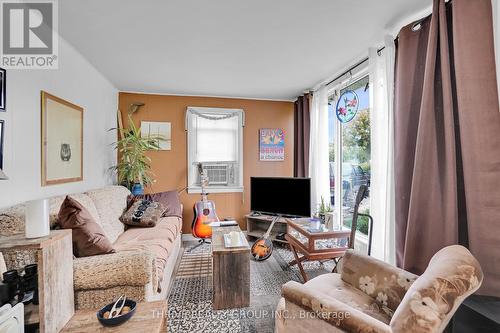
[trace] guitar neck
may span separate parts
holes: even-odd
[[[264,235],[263,238],[269,238],[271,231],[274,226],[274,225],[279,219],[279,217],[275,217],[275,219],[274,217],[270,226]]]

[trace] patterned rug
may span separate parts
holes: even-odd
[[[273,254],[268,260],[261,262],[251,261],[250,291],[251,299],[249,308],[218,310],[212,310],[212,290],[211,253],[210,245],[205,245],[189,253],[184,250],[180,264],[168,298],[169,317],[168,322],[168,331],[173,333],[180,332],[211,332],[224,333],[248,332],[269,333],[274,332],[274,312],[280,298],[281,286],[288,281],[292,280],[302,282],[297,266],[288,267],[287,263],[293,259],[293,255],[287,248],[276,245]],[[304,264],[304,268],[309,278],[332,271],[333,261],[322,264],[318,262],[309,262]]]

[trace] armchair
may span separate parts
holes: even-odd
[[[482,283],[483,275],[481,268],[476,260],[465,247],[454,245],[442,249],[433,256],[426,270],[420,277],[376,259],[348,250],[339,265],[340,274],[334,273],[321,275],[303,284],[291,281],[282,286],[282,298],[278,305],[276,316],[276,332],[365,332],[401,333],[406,332],[442,332],[463,300],[477,290]]]

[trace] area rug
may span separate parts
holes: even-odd
[[[168,332],[211,332],[224,333],[248,332],[269,333],[274,332],[274,312],[280,298],[281,286],[288,281],[292,280],[302,282],[297,266],[289,267],[287,263],[293,259],[293,255],[286,247],[276,246],[272,255],[268,260],[261,262],[251,261],[250,291],[251,299],[249,307],[240,309],[212,310],[212,291],[211,252],[210,245],[205,245],[190,252],[184,251],[168,298]],[[304,268],[309,278],[332,271],[333,261],[322,264],[318,262],[309,262],[304,264]]]

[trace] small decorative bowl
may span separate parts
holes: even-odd
[[[103,317],[104,313],[111,310],[114,304],[114,302],[107,305],[97,312],[97,317],[100,323],[105,326],[116,326],[121,324],[125,322],[131,318],[135,312],[136,308],[136,302],[132,300],[127,299],[124,306],[130,307],[130,311],[128,313],[120,315],[114,318],[107,319]]]

